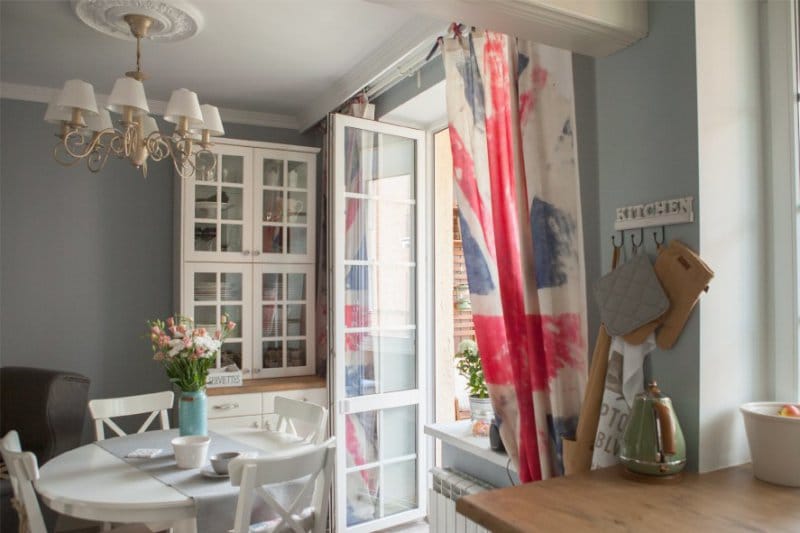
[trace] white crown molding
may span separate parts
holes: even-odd
[[[219,108],[222,121],[240,124],[298,130],[298,120],[295,116],[225,108]],[[4,98],[48,104],[55,96],[59,90],[54,88],[5,82],[0,82],[0,98]],[[148,100],[151,113],[161,115],[166,107],[166,101]],[[103,105],[107,99],[107,95],[97,94],[98,105]]]
[[[435,37],[446,33],[448,22],[427,19],[423,22],[412,20],[404,25],[380,46],[341,77],[321,94],[299,117],[299,126],[302,132],[311,127],[337,107],[398,64],[423,43],[430,42],[432,47]]]

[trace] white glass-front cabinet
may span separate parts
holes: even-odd
[[[316,148],[226,140],[211,148],[217,163],[212,173],[183,180],[180,185],[180,212],[178,233],[181,241],[179,265],[181,313],[194,318],[196,324],[216,330],[221,315],[226,314],[238,325],[223,347],[216,366],[235,364],[242,369],[245,379],[308,375],[315,372],[314,289],[316,188]]]

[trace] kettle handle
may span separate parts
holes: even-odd
[[[662,461],[666,461],[664,455],[676,453],[675,427],[669,408],[665,405],[654,401],[653,405],[656,416],[656,422],[661,439],[660,446],[662,454]]]

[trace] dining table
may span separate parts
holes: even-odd
[[[178,435],[178,430],[161,430],[113,438],[84,445],[52,458],[40,468],[40,476],[35,486],[43,501],[52,509],[62,514],[82,519],[108,523],[144,523],[154,528],[171,529],[176,533],[202,533],[216,529],[224,522],[226,531],[232,527],[238,488],[232,487],[228,478],[214,475],[208,463],[201,469],[178,470],[169,441]],[[289,434],[249,428],[218,428],[208,434],[211,438],[210,455],[215,451],[215,440],[230,449],[216,451],[242,451],[252,456],[271,456],[289,455],[313,446],[304,440]],[[212,526],[204,522],[201,500],[224,498],[226,513],[213,513],[213,519],[224,521]],[[154,458],[130,458],[125,455],[141,448],[161,449],[160,453]]]

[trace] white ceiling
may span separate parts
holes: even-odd
[[[143,69],[152,77],[144,83],[149,99],[167,101],[172,89],[186,87],[196,91],[203,103],[211,103],[226,108],[301,117],[310,106],[325,98],[332,86],[342,87],[344,76],[386,54],[386,48],[408,28],[433,22],[418,15],[359,0],[194,0],[190,3],[201,12],[205,21],[205,28],[194,38],[177,43],[143,42]],[[104,35],[83,24],[74,13],[68,1],[28,1],[0,0],[0,81],[5,83],[59,88],[66,79],[79,78],[94,84],[97,93],[108,94],[115,79],[135,67],[135,44]]]

